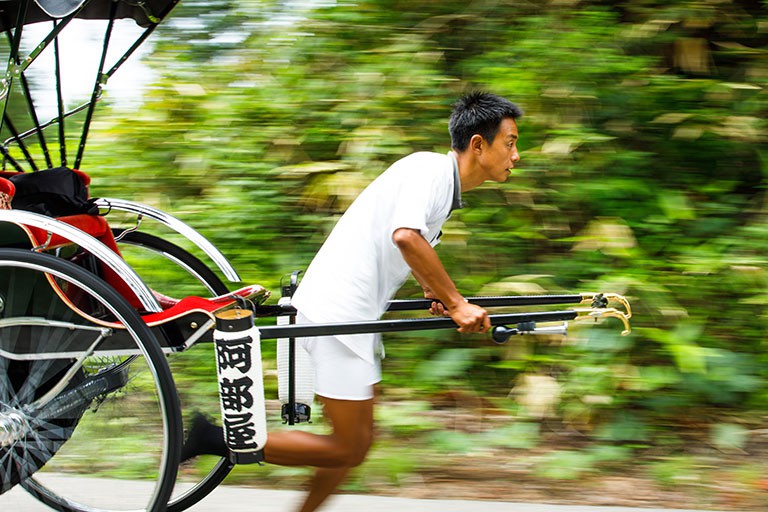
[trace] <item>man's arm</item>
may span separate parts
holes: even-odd
[[[469,303],[464,299],[447,273],[434,249],[417,230],[406,228],[400,228],[394,232],[393,239],[416,278],[427,294],[431,294],[445,305],[448,314],[457,324],[460,332],[484,332],[490,328],[490,321],[487,313],[484,309]]]
[[[428,299],[434,299],[429,309],[431,314],[437,316],[447,316],[447,310],[442,303],[436,297],[434,293],[424,281],[412,268],[412,274],[422,289],[424,294],[424,297]]]

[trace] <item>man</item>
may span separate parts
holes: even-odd
[[[483,333],[491,327],[486,310],[466,302],[447,273],[433,247],[438,241],[442,226],[455,208],[461,207],[461,194],[489,181],[505,182],[519,157],[517,149],[518,131],[516,120],[523,114],[517,106],[505,99],[491,94],[479,92],[462,97],[455,105],[449,122],[452,150],[447,155],[425,152],[415,153],[396,162],[365,189],[342,217],[310,265],[293,298],[293,304],[298,311],[297,323],[324,323],[375,320],[383,314],[389,301],[411,273],[423,288],[425,297],[435,299],[431,313],[451,316],[461,333]],[[314,511],[335,491],[351,469],[363,462],[372,443],[375,385],[381,380],[379,336],[372,334],[298,339],[310,355],[316,376],[316,391],[332,430],[330,435],[318,435],[300,431],[270,432],[263,454],[267,462],[282,465],[313,466],[317,469],[300,512]],[[216,430],[220,454],[226,454],[220,432]],[[183,457],[194,456],[187,441]],[[199,436],[190,432],[190,440]]]

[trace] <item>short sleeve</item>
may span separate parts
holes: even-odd
[[[452,196],[452,175],[448,174],[444,165],[424,165],[423,167],[413,169],[413,172],[408,174],[408,178],[401,181],[395,189],[396,199],[389,226],[390,241],[396,229],[407,228],[419,231],[424,238],[428,239],[432,238],[430,231],[437,224],[442,224],[449,212]]]

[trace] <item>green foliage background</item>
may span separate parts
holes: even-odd
[[[506,394],[525,375],[554,377],[561,387],[553,417],[581,431],[590,443],[644,450],[663,445],[669,454],[684,450],[689,435],[711,431],[710,444],[746,446],[752,432],[765,427],[768,402],[767,233],[768,2],[755,0],[503,1],[398,1],[278,2],[196,0],[184,2],[158,34],[147,62],[157,73],[142,107],[129,115],[102,113],[82,169],[94,176],[93,195],[127,197],[169,210],[202,231],[229,257],[246,282],[259,282],[277,292],[280,276],[307,265],[341,212],[367,183],[397,158],[416,150],[448,151],[447,118],[454,98],[477,87],[509,97],[527,111],[519,125],[522,162],[507,184],[486,186],[465,195],[469,207],[453,216],[439,253],[464,294],[602,291],[627,294],[634,305],[633,334],[623,339],[614,323],[574,330],[568,345],[516,341],[506,349],[491,347],[487,340],[445,334],[389,338],[384,393],[415,398],[455,388],[494,399],[517,414],[525,414]],[[403,297],[418,293],[412,282],[401,293]]]

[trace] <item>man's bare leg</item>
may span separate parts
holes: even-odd
[[[299,431],[270,433],[264,452],[266,461],[270,463],[289,466],[300,465],[310,465],[318,468],[311,482],[308,494],[300,512],[311,512],[317,509],[338,487],[344,480],[351,469],[363,462],[372,442],[373,436],[373,419],[374,399],[360,401],[331,399],[323,397],[319,397],[323,405],[324,415],[330,422],[333,432],[328,435],[317,435]]]
[[[309,491],[301,510],[303,512],[315,511],[338,487],[344,480],[351,469],[363,462],[371,445],[373,437],[373,419],[374,399],[364,400],[341,400],[318,397],[323,405],[324,415],[330,423],[333,432],[327,435],[321,435],[300,431],[279,431],[268,435],[268,441],[264,450],[265,460],[270,463],[287,466],[313,466],[318,469],[310,483]],[[224,443],[221,428],[213,425],[204,419],[194,429],[184,447],[188,452],[184,460],[202,454],[214,454],[226,457],[227,448]]]

